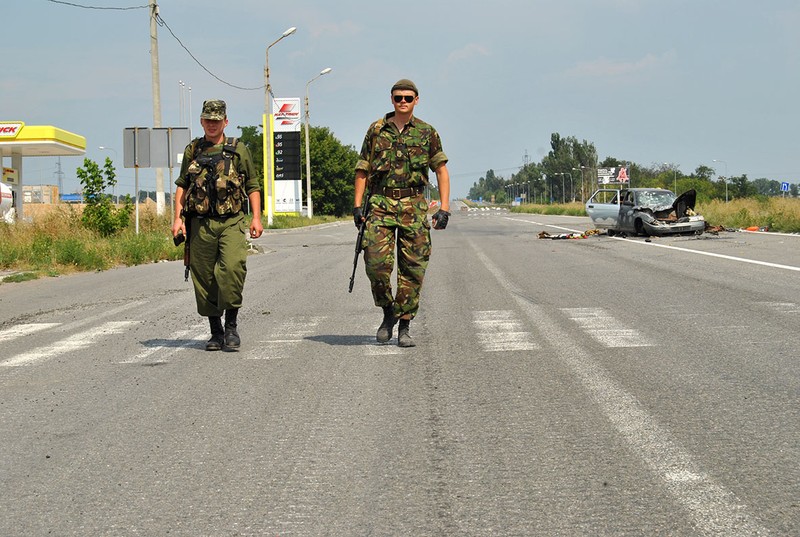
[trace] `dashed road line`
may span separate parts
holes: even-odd
[[[622,327],[620,322],[602,308],[562,308],[561,311],[565,312],[570,319],[576,323],[595,340],[607,347],[633,347],[654,346],[638,330]]]
[[[146,361],[153,355],[157,353],[161,353],[157,360],[153,360],[154,363],[161,363],[165,362],[167,357],[182,349],[193,348],[197,348],[199,344],[207,340],[208,336],[208,328],[204,326],[191,329],[182,330],[172,334],[170,340],[162,340],[163,344],[153,345],[134,356],[126,360],[119,361],[118,363],[123,364],[142,363]]]
[[[255,360],[266,360],[283,358],[286,353],[298,345],[307,337],[316,334],[317,326],[327,317],[321,316],[303,316],[293,319],[284,321],[275,332],[279,336],[274,339],[261,340],[257,342],[257,346],[263,346],[263,352],[258,350],[247,354],[244,358]]]
[[[769,531],[749,510],[738,497],[717,482],[692,457],[647,411],[637,399],[620,386],[588,352],[575,342],[547,314],[543,309],[526,298],[525,293],[506,277],[499,267],[474,244],[469,242],[476,256],[510,294],[529,319],[536,324],[559,360],[573,371],[599,409],[630,447],[663,483],[675,500],[694,521],[701,533],[711,535],[741,536],[768,535]]]
[[[16,326],[0,331],[0,342],[7,341],[60,325],[62,323],[32,323],[28,324],[24,324]]]
[[[97,340],[107,336],[122,332],[132,325],[136,321],[110,321],[102,324],[93,329],[79,333],[58,341],[50,345],[41,347],[35,350],[19,354],[0,362],[1,367],[16,367],[30,365],[38,361],[89,347]]]
[[[513,311],[508,310],[473,311],[473,322],[477,328],[477,336],[481,343],[483,350],[487,352],[518,351],[536,350],[540,347],[537,342],[533,340],[530,332],[523,330],[524,326]]]

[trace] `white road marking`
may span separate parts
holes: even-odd
[[[667,430],[663,429],[635,398],[618,385],[598,363],[551,319],[541,307],[530,302],[516,285],[512,283],[496,265],[472,243],[470,243],[478,258],[510,294],[532,322],[536,323],[557,356],[580,380],[602,412],[631,447],[631,452],[640,457],[662,481],[665,487],[693,519],[702,533],[709,535],[741,536],[768,535],[768,531],[735,495],[720,485],[692,459],[691,454],[674,441]]]
[[[31,323],[29,324],[24,324],[11,327],[0,331],[0,342],[10,340],[53,327],[58,325],[61,323]]]
[[[408,350],[400,347],[396,344],[396,339],[391,342],[383,344],[377,343],[374,337],[366,339],[362,344],[365,354],[371,356],[385,356],[403,354]]]
[[[283,358],[286,352],[299,344],[307,337],[316,333],[316,328],[327,317],[321,316],[307,316],[284,321],[276,331],[278,338],[258,341],[258,346],[263,348],[263,353],[260,349],[254,353],[248,353],[246,359],[261,360],[266,360]]]
[[[636,330],[623,327],[621,323],[602,308],[562,308],[569,318],[575,322],[585,331],[596,340],[608,347],[632,347],[653,346],[641,333]]]
[[[539,344],[532,340],[531,333],[524,330],[524,325],[516,318],[516,314],[510,310],[490,310],[473,312],[473,321],[478,330],[477,335],[485,352],[520,351],[534,350],[539,348]]]
[[[792,271],[800,272],[800,267],[775,263],[761,261],[745,258],[697,250],[652,242],[647,242],[614,236],[609,238],[615,240],[624,241],[636,244],[675,250],[690,253],[746,263]],[[576,233],[581,233],[583,231],[535,222],[528,220],[523,220],[507,217],[510,221],[521,222],[564,230]]]
[[[122,332],[136,322],[132,321],[110,321],[102,324],[93,329],[82,332],[29,352],[22,353],[0,362],[1,367],[15,367],[29,365],[37,361],[85,348],[93,344],[97,339]]]
[[[783,302],[758,302],[755,304],[761,305],[780,313],[800,313],[800,307],[797,303]]]
[[[119,362],[121,364],[141,363],[157,352],[164,353],[157,362],[164,362],[166,357],[175,353],[178,349],[195,348],[199,342],[203,342],[207,340],[208,336],[208,328],[204,326],[202,327],[196,327],[192,329],[181,330],[171,335],[171,341],[184,341],[178,345],[169,345],[169,344],[153,346],[144,350],[133,357]]]

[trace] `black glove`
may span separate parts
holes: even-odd
[[[448,223],[450,213],[446,211],[440,209],[434,214],[432,218],[433,222],[433,229],[445,229]]]
[[[360,207],[355,207],[353,210],[354,223],[357,228],[361,226],[362,221],[364,220],[362,208]]]

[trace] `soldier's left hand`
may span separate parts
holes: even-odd
[[[434,229],[445,229],[448,223],[450,214],[449,212],[440,209],[432,216],[433,226]]]

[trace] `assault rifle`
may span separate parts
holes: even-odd
[[[369,215],[370,204],[369,202],[372,195],[372,189],[370,184],[369,191],[362,206],[363,221],[359,224],[357,239],[355,246],[355,253],[353,265],[353,270],[349,284],[349,292],[352,293],[357,267],[359,256],[362,250],[363,250],[362,245],[366,226],[366,222]]]
[[[358,234],[355,247],[354,266],[349,285],[349,292],[352,293],[359,256],[362,250],[362,244],[367,221],[369,214],[370,202],[373,192],[373,183],[371,176],[371,171],[372,163],[375,151],[376,140],[381,128],[384,123],[384,117],[373,123],[371,132],[372,138],[368,162],[368,167],[366,177],[366,181],[369,186],[366,193],[366,197],[362,205],[362,211],[363,219],[358,228]]]
[[[172,239],[176,247],[185,241],[184,250],[184,263],[185,269],[184,271],[185,281],[188,281],[190,269],[189,267],[190,263],[190,242],[187,238],[191,235],[190,226],[191,218],[187,216],[184,221],[185,222],[186,234],[180,233]]]

